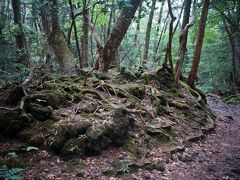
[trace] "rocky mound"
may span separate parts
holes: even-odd
[[[204,100],[198,92],[192,89],[182,82],[178,86],[174,82],[174,78],[169,68],[161,69],[156,72],[138,72],[134,74],[126,71],[116,75],[113,73],[108,74],[98,73],[93,74],[86,80],[85,76],[81,76],[63,77],[45,80],[34,85],[30,86],[31,95],[25,96],[22,92],[20,86],[5,86],[1,87],[0,99],[2,100],[0,105],[5,106],[0,108],[0,134],[6,136],[17,137],[35,146],[46,148],[65,157],[82,156],[90,155],[100,153],[102,150],[112,146],[123,146],[124,149],[132,153],[135,157],[142,156],[151,148],[161,147],[163,151],[174,152],[183,150],[186,143],[198,140],[203,137],[205,133],[213,129],[214,125],[213,116],[210,111],[206,108]],[[13,109],[14,105],[19,105]]]

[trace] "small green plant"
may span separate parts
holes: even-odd
[[[21,177],[17,175],[21,172],[25,170],[21,168],[10,168],[6,165],[2,165],[0,168],[0,179],[1,177],[5,180],[21,180]]]
[[[35,151],[33,150],[38,151],[40,149],[38,148],[33,146],[29,146],[25,148],[23,148],[21,149],[28,152],[31,151]]]
[[[18,156],[16,152],[9,152],[8,155],[12,157],[13,158],[19,157]]]

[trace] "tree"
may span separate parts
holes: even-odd
[[[83,0],[83,8],[82,25],[82,33],[83,33],[81,37],[81,40],[82,56],[81,56],[83,67],[88,67],[88,36],[89,20],[88,16],[89,12],[87,8],[88,4],[87,0]]]
[[[189,20],[191,8],[192,0],[185,0],[184,16],[183,17],[182,30],[179,37],[179,59],[177,63],[175,77],[176,83],[178,83],[181,74],[181,70],[183,65],[186,52],[187,42],[188,36],[188,32],[189,28],[193,25],[195,14],[195,6],[196,0],[194,0],[193,6],[192,19],[190,23]]]
[[[144,52],[143,57],[143,63],[147,63],[146,62],[148,58],[149,47],[150,39],[152,24],[154,13],[156,4],[156,0],[152,0],[152,4],[150,13],[148,21],[146,33],[145,38]]]
[[[69,48],[67,43],[63,32],[60,27],[58,17],[58,4],[57,0],[53,0],[51,10],[51,16],[52,30],[50,33],[48,37],[48,41],[54,52],[54,53],[59,65],[59,72],[62,74],[67,74],[71,72],[71,68],[73,67],[73,56]]]
[[[74,30],[74,33],[76,45],[78,56],[79,64],[81,69],[83,67],[81,59],[80,45],[79,44],[78,38],[77,27],[76,25],[74,12],[73,7],[72,0],[69,0],[70,11],[71,13],[71,18]]]
[[[193,88],[194,86],[194,82],[196,78],[199,65],[200,61],[202,47],[203,43],[205,28],[206,23],[207,19],[209,4],[210,4],[210,0],[205,0],[203,6],[200,19],[199,28],[198,33],[197,40],[194,52],[193,62],[191,70],[189,75],[188,78],[187,82],[189,86]]]
[[[172,46],[173,30],[173,24],[176,19],[176,18],[173,14],[171,2],[170,0],[166,1],[168,2],[168,6],[169,12],[171,19],[169,27],[169,35],[168,35],[169,37],[166,49],[166,51],[164,65],[167,65],[167,61],[168,61],[172,70],[173,70],[172,54]]]
[[[129,27],[134,16],[136,11],[142,2],[142,0],[129,0],[129,4],[125,5],[122,10],[120,15],[108,38],[106,43],[103,49],[103,56],[102,61],[98,61],[99,65],[99,70],[104,71],[108,71],[109,68],[115,57],[117,51]]]
[[[12,4],[14,17],[14,23],[17,27],[18,28],[16,34],[15,38],[16,46],[20,52],[19,51],[19,56],[17,60],[17,63],[23,64],[27,66],[29,66],[31,62],[31,56],[29,48],[27,42],[26,35],[24,31],[23,26],[21,12],[21,4],[20,0],[12,0]]]

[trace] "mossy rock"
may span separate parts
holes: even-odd
[[[145,95],[145,87],[143,85],[139,84],[129,84],[123,89],[126,91],[136,97],[140,99],[143,99]]]
[[[124,150],[129,152],[133,154],[133,155],[137,155],[138,152],[136,143],[135,143],[133,139],[129,136],[129,137],[124,140],[123,148]]]
[[[46,139],[43,137],[47,137],[50,136],[53,132],[51,131],[55,128],[53,126],[55,122],[56,121],[50,120],[46,120],[48,121],[40,122],[36,122],[32,123],[29,127],[25,129],[18,134],[18,137],[23,140],[29,143],[34,146],[44,146]]]
[[[87,104],[85,104],[79,108],[80,109],[76,112],[79,113],[83,113],[81,112],[89,114],[94,113],[97,109],[99,104],[97,103],[92,103],[94,102]]]
[[[13,111],[1,109],[0,112],[0,134],[4,136],[12,137],[16,136],[18,132],[24,129],[29,126],[29,122],[24,120],[25,119],[20,117],[20,113],[16,110],[17,111]]]
[[[144,81],[146,83],[144,84],[149,84],[150,81],[155,80],[156,80],[157,76],[156,77],[156,73],[152,72],[144,72],[143,74],[142,72],[140,79]]]
[[[146,133],[152,137],[153,138],[158,139],[156,140],[160,143],[165,143],[170,141],[170,136],[164,132],[165,131],[159,128],[154,128],[150,126],[146,126],[148,127],[145,127],[146,131]]]
[[[104,149],[110,145],[112,141],[111,140],[107,135],[108,134],[108,130],[106,126],[105,126],[100,125],[96,127],[92,127],[87,130],[86,135],[88,140],[87,141],[87,148],[90,154],[91,153],[99,153]]]
[[[128,81],[133,82],[137,80],[137,78],[133,73],[128,71],[123,71],[125,72],[122,72],[116,76],[115,81],[116,83],[120,83],[126,81]]]
[[[21,98],[25,96],[24,95],[23,88],[19,85],[13,85],[15,86],[10,87],[12,86],[9,87],[5,90],[0,93],[0,104],[3,105],[8,105],[10,106],[17,105]]]
[[[56,92],[48,93],[50,92],[46,93],[38,94],[33,94],[27,97],[25,97],[25,105],[27,109],[30,103],[35,103],[39,104],[43,106],[50,106],[55,109],[57,109],[62,106],[63,107],[67,105],[68,103],[68,101],[65,94],[61,93],[62,92],[54,91]]]
[[[79,135],[83,135],[85,134],[87,130],[91,125],[89,122],[85,121],[81,121],[76,124],[68,125],[64,125],[64,124],[57,128],[57,134],[56,134],[53,136],[49,145],[49,148],[53,150],[54,152],[59,153],[63,150],[62,149],[67,141],[73,138],[77,138]]]
[[[160,87],[162,84],[163,86],[168,88],[171,92],[178,95],[179,93],[177,86],[175,82],[175,80],[172,70],[168,67],[163,68],[159,69],[156,73],[156,78],[159,83],[160,83]]]
[[[161,172],[165,171],[165,168],[163,164],[159,163],[149,162],[145,162],[143,166],[144,169],[148,170],[152,171],[150,170],[154,170],[163,171]]]
[[[63,148],[61,154],[63,154],[61,155],[65,157],[69,157],[78,156],[83,157],[85,156],[87,151],[87,147],[86,143],[87,141],[87,137],[84,135],[82,135],[77,138],[73,138],[66,142]]]
[[[27,113],[30,113],[34,119],[41,121],[44,121],[48,119],[52,119],[53,117],[53,110],[51,106],[43,106],[39,104],[35,103],[32,103],[28,104],[28,109]]]

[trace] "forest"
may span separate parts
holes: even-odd
[[[191,180],[196,179],[236,179],[240,178],[240,62],[240,0],[0,0],[0,179],[167,179]]]

